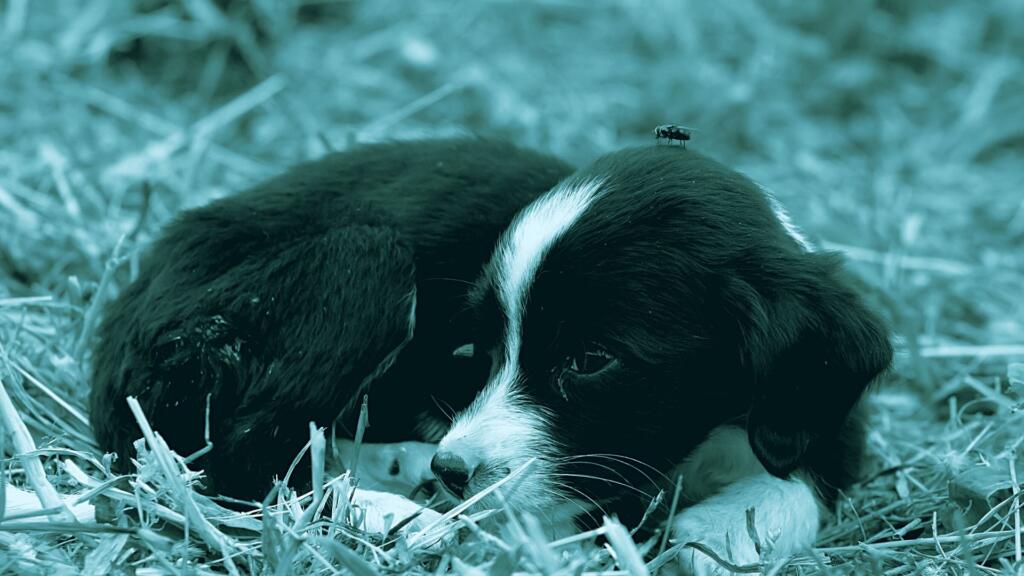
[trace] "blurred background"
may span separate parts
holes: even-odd
[[[908,305],[893,308],[906,337],[979,343],[1011,342],[1024,331],[1019,294],[1018,275],[1024,238],[1024,62],[1024,3],[1014,0],[973,3],[921,0],[892,3],[858,0],[845,3],[735,0],[715,4],[682,0],[536,1],[125,0],[121,1],[10,0],[1,3],[0,60],[0,219],[6,290],[71,273],[95,279],[118,237],[139,227],[143,237],[177,210],[256,182],[297,161],[362,142],[469,133],[502,137],[582,163],[612,149],[651,142],[654,125],[677,122],[698,129],[690,146],[748,174],[774,191],[810,235],[868,264],[889,295]]]
[[[257,182],[293,163],[364,142],[438,135],[477,134],[501,137],[581,163],[621,147],[652,143],[655,124],[676,123],[697,129],[689,146],[745,173],[775,192],[797,221],[820,246],[843,251],[897,331],[902,354],[877,398],[872,446],[884,475],[854,498],[864,508],[905,498],[907,507],[877,528],[890,537],[917,533],[898,526],[928,521],[934,498],[963,463],[1006,456],[1020,437],[1024,341],[1024,2],[935,0],[816,2],[786,0],[703,2],[680,0],[397,1],[265,0],[7,0],[0,3],[0,329],[3,354],[42,376],[78,407],[88,390],[79,362],[96,315],[94,303],[130,276],[137,250],[176,212]],[[863,528],[837,529],[824,535],[824,542],[863,539]],[[58,437],[42,416],[28,418],[33,432]],[[121,276],[103,274],[110,261],[127,263]],[[23,377],[12,372],[8,385],[18,387]]]

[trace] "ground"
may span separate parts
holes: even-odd
[[[145,0],[129,1],[8,0],[0,3],[0,409],[5,483],[27,489],[49,507],[62,494],[86,492],[102,514],[96,523],[75,523],[62,514],[0,519],[0,573],[331,572],[339,567],[356,574],[449,568],[460,573],[645,570],[615,527],[606,546],[543,543],[527,517],[510,535],[439,550],[403,541],[387,550],[357,543],[360,532],[320,522],[307,497],[262,518],[227,516],[190,490],[177,462],[155,442],[131,481],[110,479],[84,420],[89,346],[101,305],[132,275],[138,251],[175,212],[244,187],[302,159],[363,142],[441,134],[493,134],[582,163],[605,151],[652,140],[652,127],[673,122],[697,128],[690,146],[731,165],[771,188],[816,243],[845,253],[894,328],[900,346],[896,366],[877,386],[871,402],[871,474],[842,497],[813,551],[764,570],[784,574],[1022,574],[1019,465],[1024,427],[1024,162],[1024,4],[1016,0],[873,2],[561,0],[484,2]]]

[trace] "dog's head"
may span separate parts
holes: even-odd
[[[492,358],[490,381],[468,408],[457,415],[433,462],[436,476],[457,496],[468,498],[532,459],[531,465],[502,492],[512,507],[542,511],[566,499],[613,506],[636,487],[675,465],[719,423],[745,419],[752,448],[767,470],[781,476],[794,471],[810,446],[834,433],[870,381],[890,363],[891,350],[885,329],[856,296],[833,255],[810,251],[762,189],[741,175],[701,155],[672,146],[630,149],[603,157],[567,179],[522,211],[506,232],[470,296],[478,330],[471,349]]]

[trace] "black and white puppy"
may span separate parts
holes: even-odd
[[[671,521],[677,541],[701,541],[738,565],[759,560],[747,529],[746,510],[751,507],[764,549],[787,555],[815,542],[820,507],[851,479],[863,445],[856,419],[849,416],[868,384],[890,364],[892,352],[885,327],[857,296],[836,255],[813,251],[763,189],[738,173],[683,147],[655,146],[620,151],[601,158],[565,180],[520,213],[503,236],[470,295],[477,331],[471,344],[476,354],[493,360],[488,383],[440,441],[431,467],[451,494],[466,499],[532,460],[502,497],[510,506],[546,517],[559,508],[616,513],[626,521],[637,521],[659,487],[671,490],[672,478],[682,474],[684,509]],[[687,549],[682,559],[690,571],[711,574],[718,565],[696,550]],[[482,505],[499,503],[489,495]]]
[[[436,429],[448,422],[434,396],[454,407],[466,406],[487,379],[488,362],[450,355],[471,333],[459,320],[468,290],[515,213],[572,172],[561,160],[502,143],[476,139],[453,139],[364,146],[307,163],[254,188],[182,214],[167,226],[142,259],[138,278],[108,306],[94,353],[90,417],[99,445],[128,462],[140,433],[124,399],[136,395],[151,423],[181,455],[202,449],[207,408],[213,449],[199,464],[208,472],[211,490],[237,497],[261,500],[275,475],[282,476],[309,436],[308,421],[327,426],[339,418],[350,427],[358,415],[359,399],[372,382],[374,411],[367,442],[391,442],[421,438],[416,428]]]

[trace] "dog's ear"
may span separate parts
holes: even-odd
[[[749,437],[753,451],[768,471],[781,477],[792,473],[815,438],[837,432],[870,382],[890,365],[893,352],[884,323],[867,308],[853,289],[853,280],[842,273],[838,256],[821,253],[803,253],[798,256],[784,258],[758,271],[759,277],[754,281],[735,280],[729,290],[731,305],[738,315],[741,354],[750,377],[751,403],[747,422]]]

